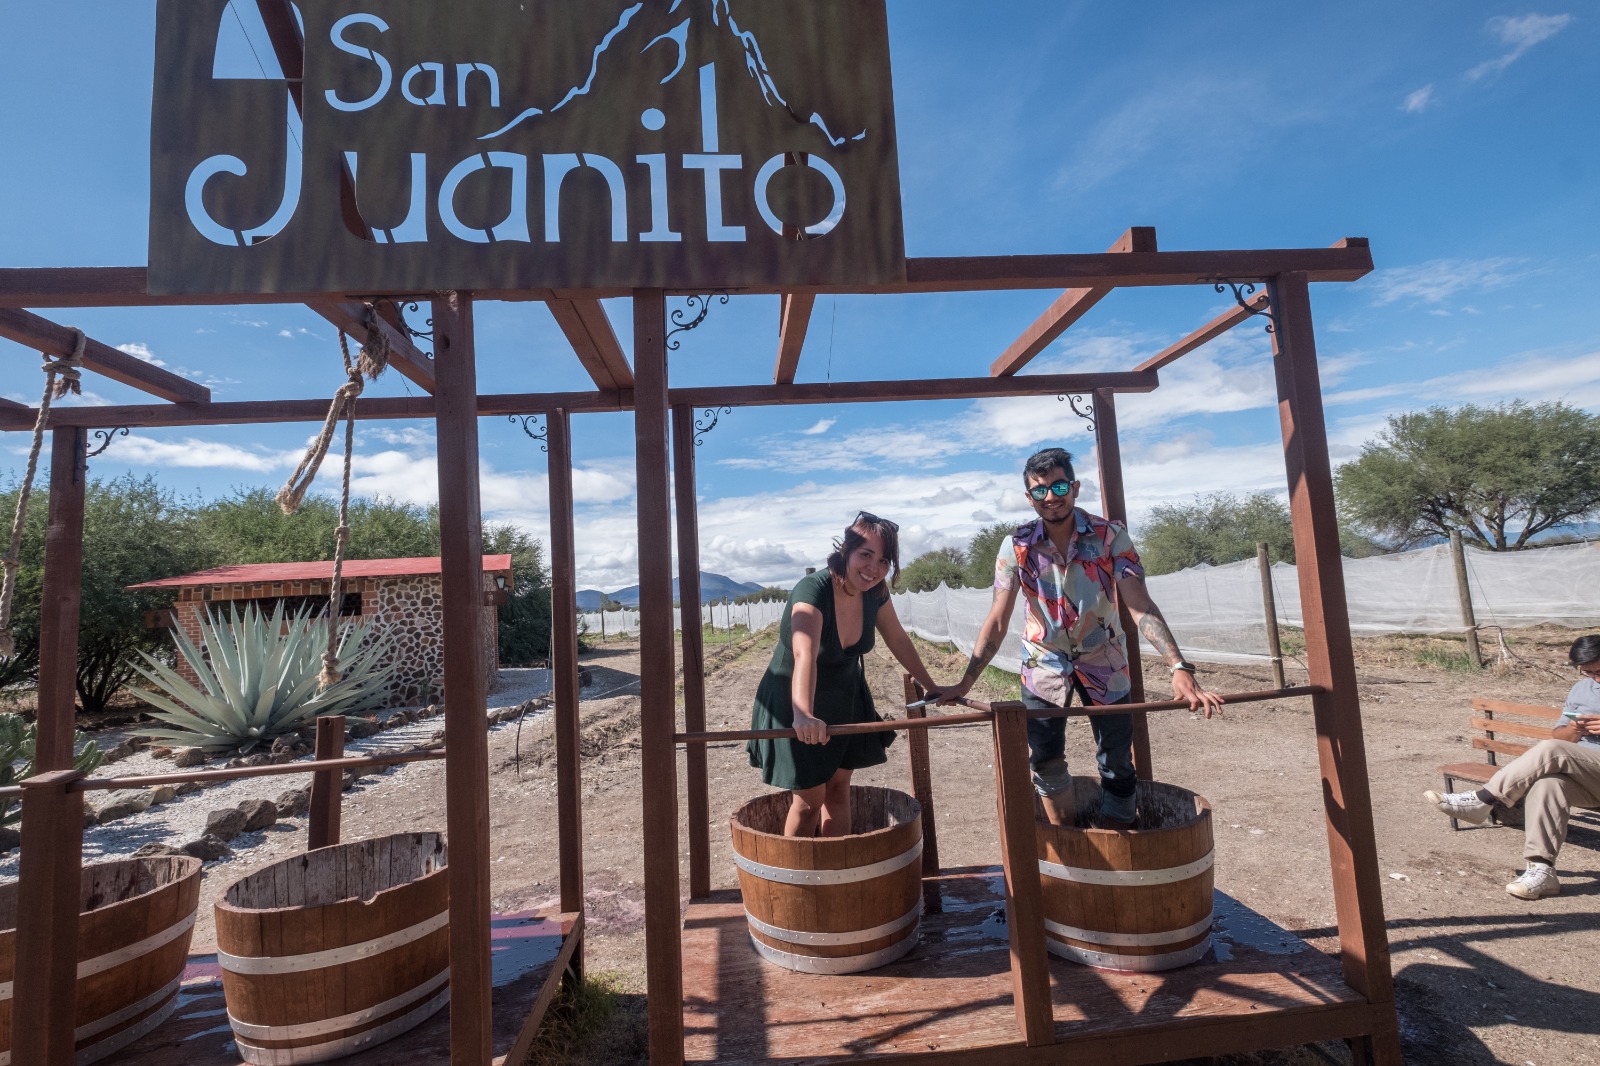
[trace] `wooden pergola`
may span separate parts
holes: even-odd
[[[393,294],[432,302],[434,354],[420,352],[397,326],[390,303],[316,293],[202,297],[149,294],[143,268],[0,269],[0,335],[56,356],[72,351],[73,332],[25,308],[303,303],[358,339],[382,330],[402,372],[428,395],[358,400],[357,419],[433,419],[437,435],[445,611],[447,827],[451,853],[451,1061],[481,1066],[495,1056],[490,962],[490,864],[486,696],[476,661],[482,615],[478,418],[533,414],[546,416],[550,468],[562,911],[579,937],[583,899],[570,416],[593,411],[633,411],[636,433],[641,628],[642,810],[651,1062],[746,1061],[754,1054],[736,1031],[764,1017],[774,1034],[756,1057],[809,1062],[854,1055],[898,1062],[919,1048],[930,1063],[1046,1062],[1080,1049],[1132,1063],[1339,1038],[1351,1039],[1360,1061],[1401,1062],[1310,303],[1310,283],[1358,280],[1373,268],[1366,240],[1350,238],[1326,248],[1160,252],[1152,229],[1134,228],[1105,253],[907,259],[904,281],[870,286],[737,287],[730,295],[781,295],[780,334],[771,383],[674,389],[669,381],[667,299],[692,293],[658,288]],[[728,900],[712,891],[705,742],[738,734],[706,734],[694,469],[696,408],[1092,393],[1103,499],[1108,516],[1126,518],[1114,395],[1155,390],[1164,366],[1254,315],[1269,315],[1306,632],[1307,686],[1248,698],[1312,698],[1340,943],[1339,961],[1272,980],[1241,975],[1223,962],[1167,977],[1195,1009],[1115,1008],[1090,1026],[1075,1006],[1078,968],[1045,962],[1019,706],[974,704],[970,712],[889,723],[915,731],[960,720],[994,723],[1003,863],[997,871],[940,872],[935,852],[924,872],[955,898],[1002,874],[1011,941],[998,949],[1002,969],[914,987],[923,1015],[808,1016],[779,1001],[795,980],[835,983],[813,998],[836,1005],[938,960],[915,953],[883,975],[832,978],[765,971],[764,980],[736,981],[746,943],[730,944]],[[70,1062],[82,790],[101,786],[70,773],[86,434],[91,429],[320,421],[324,399],[213,402],[204,388],[91,340],[84,367],[151,394],[149,404],[51,409],[51,479],[39,694],[38,776],[27,783],[18,952],[33,961],[16,979],[14,1009],[39,1023],[19,1032],[14,1061],[58,1065]],[[1036,289],[1060,294],[979,377],[805,384],[794,381],[812,306],[817,295],[944,293]],[[1115,288],[1259,283],[1265,289],[1124,372],[1022,376],[1018,371]],[[473,307],[489,299],[546,303],[596,387],[579,392],[484,394],[477,389]],[[674,499],[683,621],[684,726],[677,726],[672,580]],[[683,912],[677,747],[686,746],[690,909]],[[631,296],[634,330],[631,366],[598,301]],[[0,402],[0,430],[32,430],[35,409]],[[1136,754],[1149,775],[1149,739],[1141,721]],[[695,971],[694,996],[685,1001],[686,964]],[[1205,998],[1206,982],[1232,991]]]

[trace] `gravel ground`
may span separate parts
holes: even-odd
[[[83,856],[85,864],[129,857],[140,847],[154,843],[178,846],[202,836],[209,813],[255,798],[275,799],[282,793],[309,785],[305,775],[287,774],[213,783],[197,791],[106,824],[89,827],[84,834]],[[547,669],[503,668],[489,695],[489,712],[517,706],[551,693],[551,671]],[[347,755],[405,751],[427,741],[444,726],[441,714],[345,743]],[[145,750],[97,770],[94,776],[130,777],[175,772],[170,758],[156,758]],[[285,831],[282,825],[241,835],[228,842],[237,854],[264,844],[269,833]],[[14,850],[0,860],[0,878],[16,878],[20,851]],[[115,746],[131,734],[126,730],[97,733],[96,739],[105,749]],[[397,778],[415,770],[415,764],[405,764],[376,773]],[[516,720],[490,725],[491,733],[518,729]],[[89,793],[91,806],[105,803],[106,792]],[[542,707],[524,717],[529,724],[549,713]],[[218,758],[197,769],[219,768],[226,760]]]

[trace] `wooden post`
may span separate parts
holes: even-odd
[[[920,807],[923,844],[921,862],[923,877],[936,877],[941,869],[938,854],[938,847],[931,780],[930,742],[927,729],[906,730],[909,753],[912,791]],[[926,718],[927,707],[912,707],[908,705],[921,701],[923,693],[910,674],[905,674],[903,678],[907,718]]]
[[[640,601],[640,703],[642,758],[641,783],[644,873],[649,1056],[652,1066],[681,1066],[684,1050],[677,756],[673,738],[675,723],[674,629],[672,620],[667,373],[664,293],[656,288],[634,291],[636,486]]]
[[[1279,630],[1277,625],[1275,595],[1271,575],[1271,566],[1268,543],[1257,542],[1257,557],[1261,583],[1266,632],[1275,687],[1281,689],[1287,686]]]
[[[437,391],[435,401],[443,595],[447,826],[450,855],[451,1057],[452,1066],[486,1066],[492,1056],[490,862],[486,682],[481,666],[483,613],[482,534],[478,465],[479,460],[472,308],[470,295],[446,291],[432,300]]]
[[[679,610],[683,667],[684,717],[686,732],[705,730],[705,677],[703,636],[700,624],[701,587],[696,492],[694,407],[676,404],[671,410],[679,583]],[[709,812],[707,757],[705,746],[696,744],[686,747],[686,781],[691,899],[703,899],[710,895]]]
[[[1309,683],[1324,690],[1312,697],[1343,971],[1347,984],[1379,1009],[1379,1031],[1369,1038],[1374,1061],[1384,1066],[1402,1063],[1396,1016],[1355,667],[1351,646],[1332,478],[1328,454],[1307,278],[1303,272],[1290,272],[1269,280],[1270,304],[1273,310],[1275,368],[1303,611]]]
[[[37,772],[69,769],[72,765],[81,591],[86,480],[85,429],[64,427],[51,430],[50,478],[44,574],[41,605],[37,729],[35,764]]]
[[[84,775],[71,769],[42,772],[22,781],[22,837],[15,935],[15,965],[11,1062],[33,1066],[72,1066],[75,1060],[75,1021],[83,811],[83,793],[69,791],[67,786]]]
[[[565,410],[553,410],[547,416],[548,469],[551,524],[552,624],[551,652],[555,706],[558,832],[561,908],[563,912],[581,912],[584,906],[580,737],[581,731],[581,704],[577,642],[574,507],[570,414]],[[581,950],[573,959],[581,967]]]
[[[1020,705],[995,709],[994,716],[994,750],[1001,849],[1006,893],[1006,911],[1015,1009],[1019,1028],[1027,1046],[1054,1044],[1054,1025],[1043,921],[1042,886],[1038,863],[1035,799],[1028,766],[1027,711]]]
[[[307,849],[313,850],[338,844],[340,840],[343,784],[343,772],[337,769],[314,771],[310,794]],[[347,719],[342,715],[323,715],[316,719],[314,757],[317,761],[343,758]]]
[[[1098,468],[1104,517],[1127,525],[1127,515],[1114,394],[1111,389],[1097,389],[1094,395],[1093,408]],[[1131,702],[1143,702],[1146,696],[1137,631],[1128,610],[1118,598],[1117,605],[1127,653],[1131,687],[1129,698]],[[1153,780],[1150,740],[1146,713],[1134,714],[1133,750],[1137,777],[1141,780]]]
[[[1475,668],[1481,669],[1483,665],[1469,583],[1462,538],[1458,529],[1450,532],[1450,549],[1454,563],[1458,595],[1469,655]]]

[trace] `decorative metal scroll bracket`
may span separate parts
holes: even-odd
[[[106,451],[112,442],[113,438],[119,435],[127,437],[130,431],[128,427],[117,427],[109,429],[99,429],[93,430],[91,435],[102,442],[99,445],[91,449],[86,450],[83,457],[85,461],[98,456]]]
[[[1250,315],[1268,317],[1268,322],[1264,330],[1270,334],[1275,332],[1271,305],[1252,307],[1245,299],[1257,291],[1257,284],[1253,281],[1239,282],[1229,279],[1216,279],[1213,290],[1221,294],[1225,288],[1231,289],[1237,304]]]
[[[686,306],[672,310],[669,317],[674,328],[669,329],[666,335],[666,348],[671,352],[679,349],[681,341],[671,339],[675,334],[690,331],[699,327],[704,321],[709,313],[713,297],[722,305],[726,305],[730,298],[727,292],[720,291],[702,295],[693,295],[687,298]],[[691,313],[695,314],[692,320],[685,321]],[[699,308],[698,313],[693,313],[698,302]]]
[[[519,415],[508,415],[508,421],[514,424],[520,423],[523,431],[529,438],[540,443],[540,450],[548,454],[548,424],[539,421],[542,416],[536,414],[517,416]],[[538,426],[537,432],[533,427]]]
[[[1087,423],[1088,429],[1091,434],[1096,433],[1095,410],[1095,405],[1092,397],[1080,394],[1064,395],[1058,394],[1056,398],[1060,402],[1068,402],[1074,414],[1081,418]]]
[[[412,338],[419,338],[432,341],[434,334],[432,327],[433,321],[432,317],[425,319],[426,323],[430,328],[426,330],[419,330],[412,328],[406,318],[406,310],[420,314],[421,310],[420,302],[415,300],[404,301],[396,300],[389,300],[395,311],[401,330]]]
[[[721,415],[733,412],[730,405],[717,408],[707,408],[695,422],[694,444],[697,448],[702,444],[704,435],[710,432],[717,424]]]

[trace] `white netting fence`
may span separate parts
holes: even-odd
[[[1471,599],[1478,626],[1515,628],[1547,623],[1577,628],[1600,625],[1600,601],[1591,592],[1600,580],[1600,542],[1505,553],[1465,549]],[[1254,559],[1216,567],[1204,566],[1148,579],[1148,586],[1187,657],[1214,662],[1266,662],[1269,658],[1260,571]],[[1461,632],[1465,631],[1453,561],[1446,545],[1416,551],[1342,562],[1350,622],[1354,634]],[[907,630],[932,641],[950,642],[969,654],[993,596],[989,589],[950,589],[942,586],[933,592],[896,594],[896,609]],[[1300,629],[1303,623],[1296,567],[1279,563],[1271,568],[1278,625]],[[995,666],[1014,673],[1020,668],[1021,596]]]
[[[744,625],[753,633],[780,622],[786,604],[780,601],[739,604],[706,604],[701,607],[701,624],[721,631]],[[639,630],[639,610],[632,608],[605,612],[603,618],[600,612],[585,612],[580,615],[587,633],[598,639],[603,634],[607,637],[638,634]],[[681,613],[675,609],[673,613],[675,629],[681,628]]]

